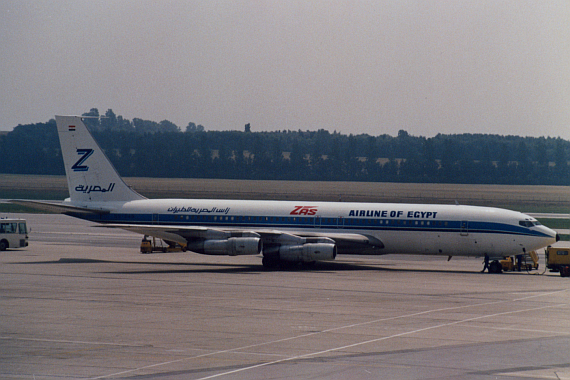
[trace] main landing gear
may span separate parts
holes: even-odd
[[[498,260],[494,260],[496,261],[491,262],[489,266],[489,273],[493,273],[498,274],[502,273],[503,270],[502,265]]]
[[[269,270],[293,269],[300,267],[306,269],[312,269],[316,266],[316,261],[303,262],[297,261],[284,261],[279,258],[271,257],[263,257],[262,262],[264,269]]]
[[[262,259],[262,264],[264,268],[268,270],[279,269],[281,265],[281,261],[279,258],[269,257],[264,256]]]
[[[484,262],[484,267],[482,271],[480,272],[484,273],[486,269],[490,273],[502,273],[503,267],[502,269],[502,264],[498,261],[500,260],[495,260],[490,263],[489,262],[489,256],[485,253],[483,264]]]

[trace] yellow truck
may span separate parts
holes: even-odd
[[[140,252],[146,254],[156,252],[173,252],[186,251],[186,246],[182,246],[174,242],[165,242],[161,239],[156,238],[145,235],[141,241]]]
[[[503,271],[515,271],[519,270],[519,264],[516,260],[520,260],[520,271],[526,271],[537,270],[539,266],[538,257],[535,251],[532,251],[527,253],[516,256],[512,256],[506,257],[502,260],[500,262]]]
[[[547,268],[552,272],[559,272],[561,277],[570,277],[570,247],[553,247],[549,246],[546,250],[546,254]]]

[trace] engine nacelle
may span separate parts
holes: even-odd
[[[308,262],[319,261],[334,260],[337,252],[336,245],[329,243],[308,243],[300,245],[282,245],[279,249],[279,256],[281,260],[293,262]]]
[[[232,237],[227,239],[212,239],[196,242],[190,242],[187,247],[190,251],[208,255],[227,255],[231,256],[244,255],[256,255],[261,253],[263,245],[261,239],[256,237]]]

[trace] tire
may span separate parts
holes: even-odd
[[[502,266],[499,261],[494,261],[490,264],[489,271],[490,273],[494,273],[498,274],[502,273]]]
[[[8,248],[8,244],[7,241],[3,240],[1,241],[0,242],[0,251],[4,251]]]
[[[272,270],[280,268],[281,264],[281,261],[277,258],[262,257],[262,264],[264,268],[268,270]]]
[[[316,261],[311,261],[309,262],[302,262],[302,266],[305,268],[309,268],[311,269],[315,267],[316,265]]]

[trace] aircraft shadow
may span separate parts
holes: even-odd
[[[360,262],[356,263],[332,261],[330,262],[318,262],[313,265],[285,265],[280,268],[274,269],[265,269],[261,263],[255,264],[213,263],[172,262],[158,261],[122,261],[106,260],[83,258],[60,258],[59,260],[47,261],[39,261],[13,264],[94,264],[98,263],[105,264],[116,264],[117,266],[128,265],[143,265],[151,267],[162,266],[166,266],[171,268],[136,270],[115,270],[100,273],[133,274],[158,274],[162,273],[166,274],[177,273],[248,273],[279,272],[316,272],[320,273],[331,272],[367,271],[388,272],[419,273],[455,273],[475,275],[480,275],[479,271],[460,270],[429,268],[422,269],[414,268],[392,267],[395,264],[379,264],[371,265]]]

